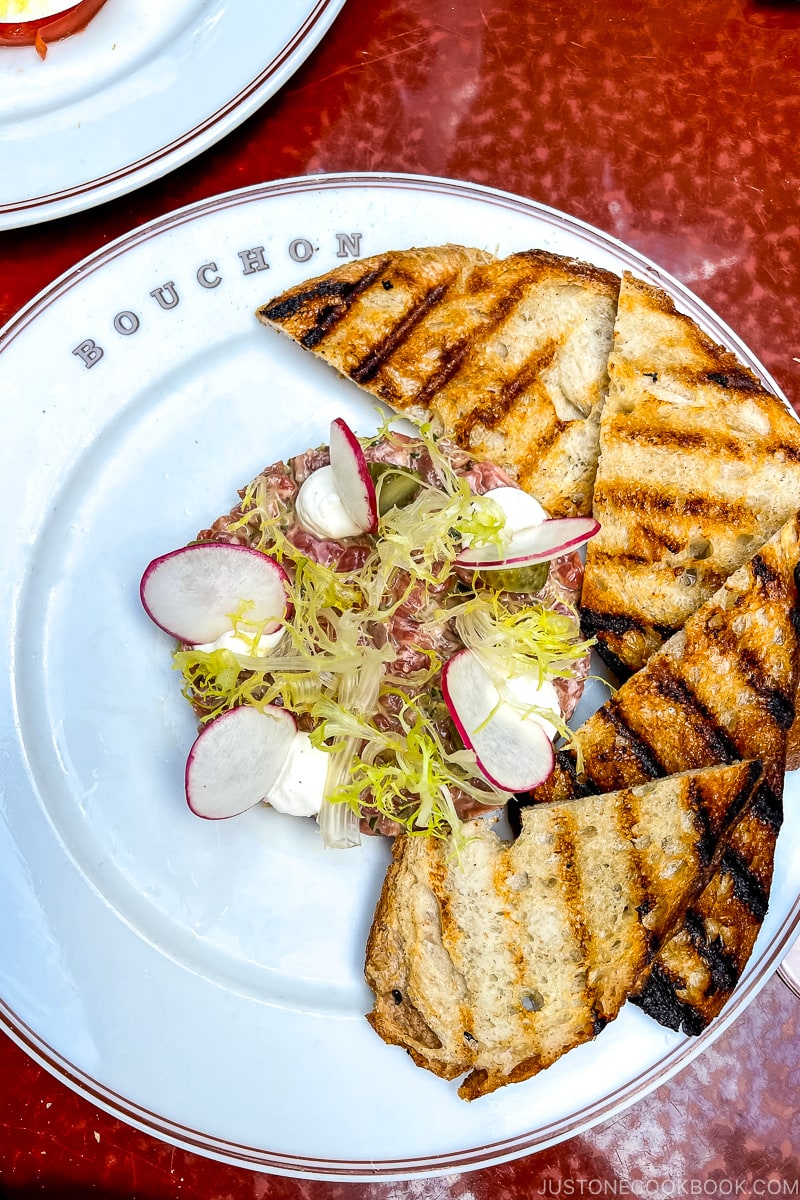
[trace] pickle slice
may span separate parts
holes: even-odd
[[[402,508],[413,500],[419,489],[420,481],[418,477],[389,463],[372,462],[368,464],[369,472],[375,485],[378,505],[378,512],[381,517],[393,508]]]
[[[548,575],[550,563],[546,561],[515,567],[483,568],[475,572],[473,577],[476,584],[498,591],[514,593],[536,593],[545,585]]]

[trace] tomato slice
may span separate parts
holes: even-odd
[[[79,0],[79,2],[66,5],[58,12],[48,17],[20,22],[0,21],[0,45],[34,45],[41,58],[45,58],[48,44],[66,37],[83,29],[104,4],[106,0]]]

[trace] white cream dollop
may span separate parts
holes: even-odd
[[[232,629],[224,632],[213,642],[195,645],[194,649],[199,651],[210,652],[220,649],[227,649],[233,652],[250,657],[263,657],[279,643],[285,630],[281,627],[273,632],[260,634],[255,642],[253,637]]]
[[[524,709],[530,706],[539,710],[552,711],[557,718],[561,716],[561,708],[557,691],[552,681],[547,679],[540,681],[538,674],[531,673],[508,676],[503,682],[503,688],[509,699],[504,698],[506,703],[510,703],[518,710],[522,709],[526,719],[534,720],[541,724],[552,741],[557,734],[559,729],[540,712],[524,713]]]
[[[548,514],[535,497],[519,488],[511,486],[503,486],[486,491],[482,496],[493,501],[501,510],[505,519],[502,535],[506,540],[513,534],[538,525],[549,519]],[[462,537],[462,543],[465,548],[471,545],[473,536],[467,533]]]
[[[298,731],[290,744],[289,752],[278,777],[265,799],[276,810],[292,816],[312,816],[318,814],[322,804],[330,755],[312,744],[308,733]]]
[[[538,525],[549,519],[548,514],[536,498],[522,489],[510,486],[503,486],[488,490],[484,495],[496,503],[502,510],[506,519],[506,529],[510,532]]]
[[[338,538],[354,536],[363,532],[347,513],[335,484],[331,466],[324,466],[312,472],[303,482],[295,500],[295,516],[306,531],[320,538]]]

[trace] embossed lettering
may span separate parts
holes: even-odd
[[[300,238],[292,241],[289,247],[289,254],[293,261],[301,263],[308,262],[313,256],[315,252],[313,245],[306,238]]]
[[[336,235],[338,247],[336,256],[339,258],[346,258],[348,254],[357,257],[361,254],[361,238],[362,236],[360,232],[349,234],[340,233]]]
[[[149,294],[156,299],[162,309],[167,310],[174,308],[179,304],[179,296],[177,292],[173,281],[169,281],[164,285],[153,290]]]
[[[91,339],[87,339],[73,349],[72,353],[82,360],[87,369],[92,367],[104,356],[104,350]]]
[[[210,276],[209,272],[216,272],[218,269],[216,262],[212,261],[204,264],[199,268],[196,274],[197,279],[201,286],[208,289],[216,288],[221,282],[221,275]]]
[[[115,330],[119,333],[125,336],[129,336],[137,331],[140,325],[139,317],[130,310],[124,310],[116,315],[113,322]]]
[[[264,246],[262,245],[238,252],[243,268],[242,275],[249,275],[264,270],[269,269],[269,265],[264,256]]]

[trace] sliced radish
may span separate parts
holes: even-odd
[[[269,705],[263,712],[246,705],[223,713],[203,728],[191,748],[185,770],[186,802],[195,814],[206,819],[221,819],[238,815],[264,800],[280,775],[297,731],[295,717],[285,709]]]
[[[353,521],[362,532],[373,533],[378,527],[378,508],[375,487],[364,452],[357,437],[343,419],[337,418],[331,422],[329,441],[330,461],[335,483],[345,509]]]
[[[553,746],[545,726],[533,715],[528,715],[513,705],[501,701],[497,688],[476,654],[469,648],[460,651],[445,664],[442,673],[442,688],[444,697],[454,723],[466,747],[474,750],[479,767],[490,783],[508,792],[528,791],[542,783],[552,772],[555,760]]]
[[[67,4],[59,0],[19,0],[13,7],[14,20],[9,20],[8,4],[0,8],[5,14],[0,21],[0,45],[34,45],[41,58],[45,58],[48,43],[59,40],[83,29],[104,4],[106,0],[80,0],[79,4],[71,0]]]
[[[152,561],[145,570],[140,585],[141,602],[151,619],[162,629],[178,640],[193,644],[210,643],[232,627],[231,615],[240,612],[246,623],[264,627],[263,632],[275,631],[286,614],[288,601],[287,577],[282,567],[274,560],[260,552],[241,545],[208,542],[194,544],[166,554]]]
[[[512,530],[507,542],[502,551],[494,545],[468,546],[461,550],[455,560],[456,566],[483,570],[531,565],[563,555],[577,549],[593,537],[600,529],[599,523],[591,517],[551,518],[538,525]]]

